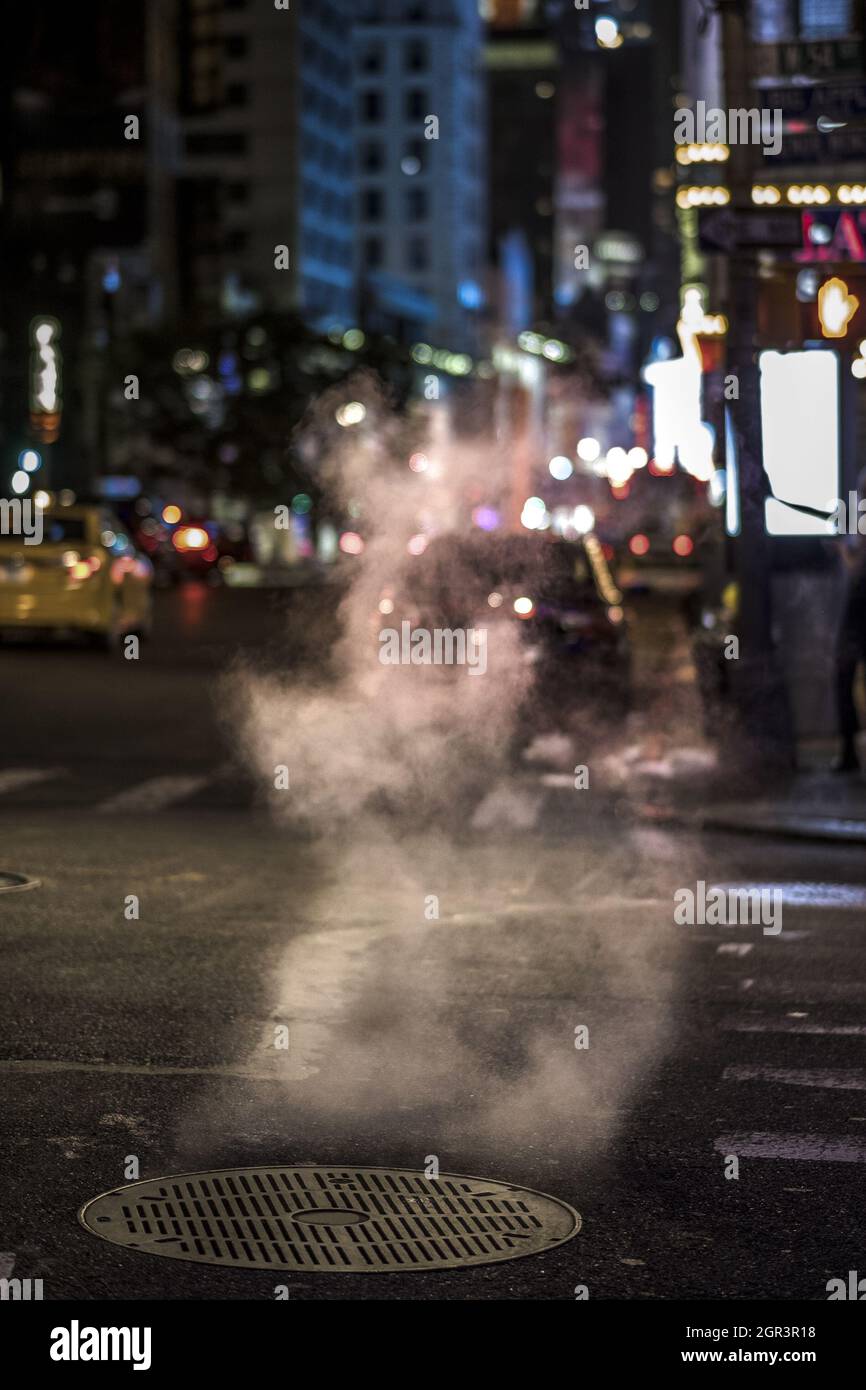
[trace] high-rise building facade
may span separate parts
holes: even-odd
[[[147,14],[144,0],[119,6],[107,0],[92,0],[85,25],[76,7],[57,6],[49,18],[36,7],[18,6],[4,18],[4,43],[0,66],[0,232],[3,244],[0,283],[3,317],[0,335],[0,495],[7,495],[15,459],[24,448],[35,448],[43,459],[39,485],[78,484],[97,463],[101,444],[96,405],[102,387],[100,362],[116,334],[150,321],[147,239],[149,214],[146,103],[148,76]],[[43,349],[50,354],[50,387],[45,387]]]
[[[758,42],[781,42],[799,39],[806,41],[843,38],[857,28],[859,0],[755,0],[751,8],[751,26],[753,39]]]
[[[353,129],[351,42],[352,0],[323,0],[282,9],[245,0],[182,0],[180,95],[182,137],[178,226],[189,300],[232,312],[258,307],[298,312],[312,328],[354,323],[357,315],[354,268]],[[276,247],[287,247],[288,268],[276,268]]]
[[[408,336],[419,334],[447,347],[470,348],[477,342],[479,317],[484,307],[486,124],[482,62],[482,32],[477,0],[357,0],[353,33],[358,214],[356,265],[367,323]]]
[[[489,189],[490,255],[499,272],[498,280],[502,323],[514,337],[515,332],[553,318],[555,200],[557,172],[557,118],[560,107],[560,51],[551,27],[544,25],[540,6],[501,2],[490,6],[485,52],[490,118]],[[514,158],[517,145],[532,149],[533,158]],[[524,310],[522,323],[516,314],[518,304]],[[516,288],[525,280],[524,293]]]

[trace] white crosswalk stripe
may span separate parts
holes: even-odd
[[[212,780],[211,776],[170,775],[152,778],[129,788],[101,802],[96,809],[103,814],[150,812],[164,809],[175,803],[185,800],[202,791]]]
[[[821,1089],[866,1090],[866,1068],[786,1068],[760,1064],[756,1065],[729,1065],[724,1069],[723,1079],[743,1082],[756,1081],[773,1082],[784,1085],[812,1087]]]
[[[22,788],[66,776],[66,770],[62,768],[35,769],[29,768],[18,769],[13,768],[0,770],[0,795],[8,794]]]
[[[809,1035],[826,1035],[844,1037],[866,1037],[866,1024],[833,1024],[810,1021],[805,1019],[784,1017],[775,1019],[732,1018],[722,1022],[721,1030],[725,1032]]]
[[[741,882],[725,882],[717,885],[725,892],[762,894],[769,898],[775,894],[781,897],[784,908],[855,910],[862,910],[866,905],[866,887],[854,884],[815,882]]]
[[[734,1130],[714,1139],[715,1151],[740,1158],[805,1163],[866,1164],[866,1134],[837,1132],[851,1116],[849,1094],[866,1092],[866,1066],[826,1066],[821,1063],[839,1060],[837,1051],[827,1057],[824,1039],[849,1039],[856,1050],[850,1061],[864,1061],[858,1040],[866,1037],[866,1023],[837,1021],[826,1007],[811,1008],[821,998],[840,1007],[850,997],[849,980],[814,978],[808,981],[808,1001],[764,1013],[732,1013],[718,1022],[721,1033],[736,1034],[755,1040],[748,1045],[759,1057],[723,1067],[721,1081],[728,1084],[725,1094],[732,1103],[758,1086],[755,1097],[773,1097],[776,1088],[803,1088],[824,1093],[822,1113],[829,1133]],[[802,883],[793,885],[765,885],[783,890],[785,904],[836,917],[862,907],[864,888],[846,883]],[[739,987],[765,996],[777,994],[795,999],[798,992],[795,979],[779,979],[779,973],[788,974],[792,956],[766,953],[748,963],[758,978],[741,978]],[[801,1037],[796,1057],[801,1066],[781,1065],[779,1057],[764,1061],[759,1050],[771,1047],[773,1037]],[[795,942],[811,933],[784,932],[789,950],[795,951]],[[735,955],[739,942],[719,947],[719,954]],[[836,1112],[836,1120],[826,1121],[827,1106],[846,1106]],[[775,1103],[769,1113],[777,1113]]]
[[[866,1137],[843,1135],[824,1135],[768,1132],[722,1134],[714,1143],[715,1150],[724,1155],[735,1155],[739,1157],[793,1161],[847,1163],[866,1163]]]

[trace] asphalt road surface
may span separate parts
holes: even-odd
[[[240,661],[262,668],[311,659],[304,638],[333,600],[321,591],[201,592],[161,594],[156,637],[137,664],[73,648],[15,646],[0,653],[4,743],[0,782],[1,868],[38,877],[39,888],[1,894],[0,1059],[4,1115],[0,1133],[0,1274],[43,1279],[45,1298],[269,1299],[284,1281],[296,1299],[567,1299],[585,1285],[592,1299],[826,1299],[826,1283],[862,1266],[862,1187],[866,1148],[866,1017],[863,994],[866,869],[859,851],[659,829],[641,822],[618,796],[581,792],[528,770],[515,779],[518,813],[418,832],[370,815],[327,837],[274,821],[224,714],[221,680]],[[83,1202],[124,1182],[131,1157],[144,1177],[255,1163],[367,1164],[423,1169],[433,1155],[445,1171],[517,1183],[560,1197],[581,1212],[583,1228],[573,1240],[540,1256],[455,1271],[379,1275],[234,1271],[123,1250],[93,1237],[76,1220]],[[785,886],[783,929],[675,925],[673,894],[696,882]],[[289,1049],[273,1047],[279,1027],[289,1028]]]

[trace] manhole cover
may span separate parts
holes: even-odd
[[[18,873],[0,870],[0,892],[21,891],[32,889],[40,886],[40,880]]]
[[[90,1232],[128,1248],[178,1259],[242,1268],[339,1272],[379,1272],[452,1268],[508,1260],[545,1251],[568,1240],[580,1230],[581,1216],[566,1203],[531,1190],[481,1178],[445,1174],[433,1180],[416,1171],[368,1167],[348,1168],[308,1166],[239,1168],[150,1179],[119,1188],[87,1202],[79,1215]]]

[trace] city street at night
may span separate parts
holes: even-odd
[[[861,849],[659,828],[620,796],[553,786],[555,775],[520,768],[509,777],[489,829],[458,829],[446,820],[417,835],[385,819],[364,818],[326,838],[271,823],[218,712],[221,671],[237,662],[275,661],[293,627],[328,618],[334,599],[321,591],[192,590],[159,595],[160,637],[137,664],[68,649],[18,647],[3,654],[5,696],[16,738],[2,785],[3,867],[41,879],[39,888],[3,899],[4,1258],[21,1277],[43,1278],[57,1298],[263,1298],[283,1276],[156,1259],[95,1242],[75,1219],[83,1201],[122,1182],[127,1155],[140,1155],[142,1175],[282,1162],[423,1167],[433,1153],[444,1171],[488,1175],[559,1196],[581,1212],[581,1234],[547,1257],[454,1272],[392,1274],[383,1280],[323,1271],[291,1275],[292,1298],[573,1298],[580,1284],[598,1299],[813,1299],[858,1257],[860,1176],[866,1156],[864,1033],[859,1002],[866,873]],[[787,885],[783,931],[673,924],[671,894],[688,880]],[[724,1180],[726,1154],[740,1155],[739,1181]],[[424,921],[425,896],[440,896],[439,920]],[[274,1051],[273,1029],[289,1026],[290,1049]],[[124,920],[127,895],[140,897],[140,919]],[[577,1027],[589,1029],[589,1047],[575,1049]]]
[[[578,1355],[615,1376],[713,1364],[811,1367],[828,1384],[855,1346],[856,1317],[824,1304],[866,1301],[866,396],[866,0],[84,0],[73,6],[37,0],[9,11],[0,69],[0,1330],[27,1374],[139,1373],[206,1386],[293,1370],[312,1341],[296,1305],[345,1304],[565,1303]]]

